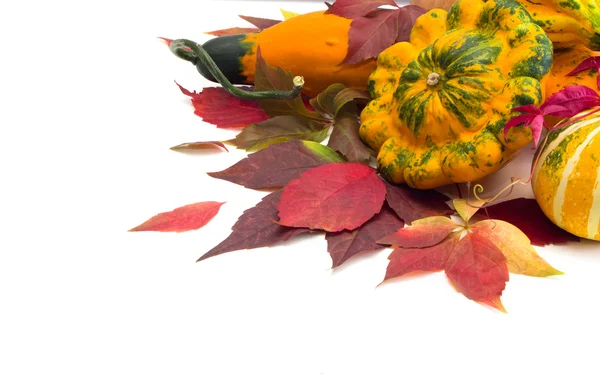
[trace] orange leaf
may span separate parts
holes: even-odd
[[[442,216],[434,216],[413,221],[412,225],[400,229],[396,232],[378,240],[377,243],[391,245],[395,247],[412,248],[419,248],[428,247],[439,243],[446,238],[449,234],[460,226],[455,223],[449,218]]]
[[[195,230],[205,226],[218,212],[223,203],[210,201],[208,202],[203,202],[186,205],[169,212],[160,213],[138,226],[128,231],[132,232],[139,231],[181,232]]]

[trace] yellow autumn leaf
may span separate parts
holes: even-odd
[[[507,222],[499,220],[491,220],[489,219],[478,222],[471,226],[471,230],[475,231],[479,231],[479,234],[487,237],[500,249],[506,258],[509,271],[513,273],[539,277],[543,277],[563,274],[564,273],[554,268],[538,255],[527,236],[518,228]]]
[[[299,14],[294,12],[283,10],[285,9],[280,9],[281,12],[284,18],[284,20],[287,20],[294,17],[299,15]]]
[[[454,208],[459,215],[464,221],[466,226],[471,218],[481,207],[485,202],[478,200],[473,200],[469,201],[462,199],[454,199],[453,202]]]

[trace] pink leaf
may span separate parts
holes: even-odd
[[[207,224],[218,212],[223,203],[210,201],[191,204],[175,209],[173,211],[161,213],[151,218],[142,224],[128,231],[149,231],[172,232],[182,232],[199,229]]]
[[[394,7],[398,7],[394,0],[371,0],[367,1],[363,0],[336,0],[330,8],[325,12],[328,14],[334,14],[342,17],[349,18],[362,17],[367,15],[383,5],[389,5]]]
[[[320,229],[331,232],[337,232],[345,229],[352,230],[360,226],[379,212],[385,199],[386,189],[373,168],[359,163],[334,163],[317,167],[304,172],[299,178],[291,181],[283,190],[279,207],[280,224],[286,226]]]
[[[585,110],[595,106],[600,105],[600,97],[596,91],[586,86],[580,85],[575,86],[568,86],[559,91],[546,100],[540,107],[541,112],[545,114],[545,108],[556,105],[565,107],[569,110],[564,113],[560,113],[562,117],[571,117]]]
[[[590,57],[584,60],[578,65],[570,72],[566,75],[568,76],[573,76],[580,72],[591,69],[596,69],[599,73],[600,74],[600,56],[593,56],[595,57]],[[598,87],[600,88],[600,84]]]

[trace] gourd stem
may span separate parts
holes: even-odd
[[[300,75],[293,78],[294,89],[287,91],[276,90],[256,91],[246,91],[234,86],[225,76],[207,52],[198,44],[190,40],[184,39],[172,40],[169,47],[173,54],[182,59],[190,62],[195,65],[201,64],[205,66],[216,80],[231,94],[242,99],[249,99],[253,100],[260,99],[271,99],[288,100],[297,97],[300,93],[304,84],[304,79]]]
[[[440,76],[438,73],[434,72],[433,72],[429,74],[426,81],[427,85],[432,86],[434,86],[438,84],[440,80]]]

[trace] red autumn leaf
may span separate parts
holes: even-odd
[[[335,120],[335,123],[327,145],[345,156],[348,161],[352,162],[369,163],[371,159],[371,150],[362,141],[359,135],[359,129],[360,125],[359,120],[356,114],[348,113],[350,114],[338,116]]]
[[[200,257],[197,261],[201,261],[214,256],[238,250],[264,247],[269,246],[286,241],[295,236],[301,233],[310,231],[302,228],[296,228],[284,227],[276,223],[277,219],[277,207],[281,195],[281,191],[275,191],[266,196],[254,207],[244,211],[232,228],[232,233],[223,241]]]
[[[236,98],[221,87],[208,87],[203,89],[200,93],[192,92],[177,84],[183,93],[191,98],[195,111],[194,113],[202,118],[204,122],[213,124],[220,128],[246,127],[250,124],[261,122],[269,118],[269,117],[255,101]]]
[[[426,248],[395,248],[388,258],[390,261],[387,268],[384,281],[399,276],[416,271],[437,271],[444,270],[448,257],[451,251],[455,246],[458,240],[458,234],[446,240]]]
[[[505,257],[495,244],[484,236],[478,233],[471,233],[458,241],[448,258],[445,269],[447,275],[458,291],[470,299],[487,304],[505,312],[500,300],[501,295],[509,278],[508,269]]]
[[[385,184],[378,178],[374,168],[358,163],[336,163],[320,166],[306,171],[297,179],[292,180],[283,190],[279,209],[280,225],[295,227],[304,227],[332,232],[355,229],[370,219],[381,210],[385,197]]]
[[[551,222],[544,214],[535,199],[518,198],[499,203],[488,207],[484,210],[481,210],[477,213],[480,218],[488,218],[492,220],[500,220],[505,221],[519,228],[531,241],[532,245],[543,246],[550,244],[561,244],[573,241],[578,242],[579,238],[563,230]]]
[[[573,76],[583,71],[591,69],[595,70],[598,74],[597,81],[597,87],[600,88],[600,56],[594,56],[588,58],[584,60],[570,72],[566,76]]]
[[[395,185],[385,182],[387,191],[386,196],[386,200],[399,217],[407,223],[423,218],[434,216],[441,216],[450,214],[453,212],[446,203],[450,198],[434,190],[419,190],[411,188],[405,185]]]
[[[336,0],[326,12],[328,14],[334,14],[342,17],[349,18],[363,17],[367,15],[383,5],[389,5],[397,8],[398,7],[394,0]]]
[[[174,209],[173,211],[161,213],[151,218],[142,224],[128,231],[149,231],[172,232],[182,232],[199,229],[207,224],[218,212],[223,203],[210,201],[208,202],[203,202],[186,205],[182,207]]]
[[[205,32],[205,34],[207,34],[219,37],[220,36],[224,36],[235,35],[252,33],[259,32],[262,30],[258,28],[250,28],[234,27],[232,28],[222,29],[218,30]]]
[[[183,151],[188,150],[197,150],[212,149],[219,148],[228,152],[229,152],[225,145],[221,142],[215,141],[200,141],[198,142],[194,142],[184,143],[174,146],[169,149],[174,150],[179,150]]]
[[[239,15],[239,17],[250,23],[260,29],[263,30],[281,22],[282,21],[276,20],[268,19],[249,16]]]
[[[280,188],[286,185],[292,180],[298,178],[304,171],[326,164],[344,161],[337,153],[324,145],[309,141],[293,140],[288,142],[273,144],[266,148],[251,154],[229,168],[219,172],[207,173],[212,177],[225,180],[254,189]]]
[[[337,267],[356,254],[366,251],[371,251],[386,248],[386,246],[375,243],[377,239],[402,227],[403,223],[389,206],[385,203],[380,212],[371,219],[357,229],[350,231],[345,230],[340,232],[330,233],[326,233],[327,247],[329,253],[332,259],[332,267]]]
[[[420,248],[429,247],[437,244],[442,241],[455,230],[460,227],[449,218],[442,216],[433,216],[414,221],[411,226],[402,228],[396,232],[381,238],[377,240],[377,243],[389,245],[394,247],[411,248]]]
[[[350,0],[341,2],[337,0],[327,12],[352,19],[348,37],[348,50],[343,63],[352,64],[376,57],[384,50],[397,42],[408,40],[416,18],[425,13],[425,9],[415,5],[407,5],[399,8],[393,1],[366,1]],[[378,8],[382,5],[393,5],[396,9],[388,9]]]

